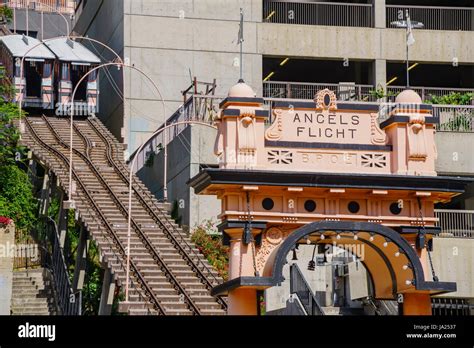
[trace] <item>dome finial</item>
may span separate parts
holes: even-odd
[[[411,89],[406,89],[400,93],[396,98],[395,101],[396,103],[407,104],[421,104],[422,100],[418,93]]]

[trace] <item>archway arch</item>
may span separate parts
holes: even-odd
[[[457,286],[453,283],[426,281],[423,267],[415,250],[398,232],[390,228],[376,223],[343,221],[320,221],[305,225],[292,232],[270,256],[265,267],[264,274],[268,279],[272,286],[280,284],[285,280],[283,274],[283,267],[287,262],[287,256],[293,247],[306,237],[314,243],[330,243],[339,247],[350,244],[364,246],[358,250],[354,248],[356,254],[366,268],[374,284],[375,297],[379,299],[392,299],[399,293],[420,291],[432,293],[455,291]]]

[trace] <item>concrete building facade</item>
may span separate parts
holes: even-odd
[[[474,48],[469,43],[474,41],[474,10],[468,2],[459,2],[449,11],[459,11],[462,21],[447,16],[444,23],[429,20],[429,13],[443,13],[444,2],[374,0],[363,2],[349,1],[345,3],[309,1],[301,9],[286,1],[246,0],[228,2],[217,0],[192,1],[138,0],[97,0],[78,3],[74,30],[77,34],[90,36],[111,46],[130,64],[140,68],[156,82],[164,99],[164,107],[149,83],[135,72],[125,71],[123,81],[121,72],[110,69],[110,78],[101,78],[101,118],[117,137],[128,145],[127,157],[184,103],[181,92],[189,86],[194,75],[201,81],[217,81],[216,95],[223,97],[239,77],[240,64],[238,40],[240,8],[244,10],[243,78],[255,91],[258,96],[268,95],[266,88],[279,79],[292,74],[295,80],[323,84],[341,74],[345,77],[337,82],[366,83],[365,95],[378,88],[396,84],[404,84],[404,73],[395,76],[400,82],[392,82],[392,72],[399,66],[404,67],[406,56],[406,30],[392,27],[391,21],[408,9],[413,20],[425,21],[425,30],[415,30],[416,43],[409,48],[409,61],[416,65],[409,72],[417,82],[425,80],[437,92],[446,94],[455,89],[448,80],[440,77],[434,86],[430,78],[439,71],[440,76],[457,68],[462,69],[462,81],[456,86],[468,91],[474,87]],[[186,203],[178,215],[183,216],[183,223],[192,226],[216,215],[217,200],[202,205],[185,183],[202,164],[215,165],[211,155],[212,141],[208,142],[208,148],[189,146],[201,142],[192,137],[195,131],[191,130],[174,139],[176,151],[170,146],[168,169],[169,201]],[[450,132],[437,134],[439,154],[437,169],[440,173],[454,175],[469,175],[474,172],[473,157],[458,147],[460,137],[469,144],[473,133],[456,133],[457,141]],[[163,168],[159,155],[149,169],[139,159],[140,176],[158,197],[163,197]],[[321,15],[330,6],[334,7],[333,15],[328,19]],[[470,207],[470,199],[461,201],[464,209]],[[110,59],[111,55],[98,48],[99,52]],[[323,62],[330,62],[334,68],[327,69]],[[123,96],[116,94],[117,90],[123,91]],[[157,150],[148,148],[146,154]]]

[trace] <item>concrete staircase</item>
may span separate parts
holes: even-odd
[[[11,309],[11,315],[55,315],[56,313],[54,301],[54,294],[52,289],[51,282],[46,275],[46,270],[41,268],[30,270],[14,271],[13,276],[12,304]]]

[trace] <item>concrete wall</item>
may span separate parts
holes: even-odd
[[[402,61],[406,60],[406,34],[404,30],[393,29],[317,26],[279,24],[270,23],[259,23],[257,27],[258,35],[258,52],[263,55],[328,58],[341,58],[372,60],[379,59]],[[474,58],[474,47],[466,43],[474,41],[474,32],[462,31],[448,31],[419,30],[414,33],[417,43],[410,47],[410,60],[424,62],[451,62],[455,55],[460,63],[472,63]]]
[[[451,281],[457,283],[457,292],[446,294],[439,296],[448,298],[452,297],[459,298],[467,298],[474,299],[474,239],[450,238],[435,238],[434,240],[432,257],[433,261],[433,266],[437,275],[441,281]]]
[[[240,7],[245,10],[244,49],[243,65],[244,71],[244,79],[260,93],[262,74],[262,57],[257,52],[257,24],[261,19],[261,2],[252,0],[230,1],[203,0],[197,1],[185,0],[169,1],[147,0],[125,0],[125,35],[124,39],[125,57],[130,59],[131,63],[140,68],[156,82],[165,101],[165,115],[163,115],[162,106],[152,88],[141,78],[126,78],[125,95],[130,98],[134,108],[126,108],[126,118],[132,116],[130,143],[130,150],[133,151],[158,126],[177,109],[182,102],[181,92],[191,84],[190,76],[197,76],[198,80],[211,82],[215,77],[218,85],[217,94],[224,94],[239,79],[239,47],[237,43],[239,25]],[[148,116],[136,123],[134,117],[139,113]],[[125,121],[125,128],[129,127]]]
[[[436,169],[439,174],[460,175],[473,175],[474,171],[474,157],[471,150],[474,148],[474,133],[437,132],[435,137],[438,153],[438,158],[436,164]]]
[[[28,30],[31,32],[37,32],[37,39],[46,39],[69,34],[67,30],[66,20],[69,25],[70,31],[72,28],[72,21],[69,15],[65,14],[63,19],[59,14],[44,12],[43,15],[43,38],[41,35],[41,14],[42,13],[30,10],[28,13],[28,22],[29,26]],[[26,10],[18,9],[16,11],[16,31],[26,31]],[[13,32],[15,25],[12,21],[7,27]]]
[[[12,224],[6,227],[0,227],[0,315],[10,315],[12,290],[13,274],[13,248],[15,240],[15,226]]]
[[[208,220],[212,220],[217,223],[217,216],[221,210],[220,201],[214,196],[208,196],[196,195],[193,189],[186,184],[188,180],[199,173],[200,167],[202,163],[209,164],[217,164],[217,160],[212,151],[217,130],[201,126],[192,126],[187,128],[176,138],[168,145],[168,196],[169,202],[173,202],[177,201],[179,208],[178,213],[182,218],[181,223],[192,228]],[[151,167],[143,167],[138,174],[140,178],[153,194],[159,198],[163,198],[163,150],[155,156],[153,166]]]
[[[87,36],[102,42],[110,47],[115,51],[123,58],[124,56],[124,31],[123,0],[97,0],[93,1],[88,1],[86,6],[82,10],[74,27],[74,32],[79,35],[83,36]],[[124,130],[122,129],[124,125],[123,112],[124,107],[121,96],[117,91],[123,91],[123,70],[118,71],[116,68],[108,68],[109,76],[105,75],[104,70],[100,71],[100,94],[99,117],[117,138],[123,140]],[[109,61],[115,58],[113,53],[98,44],[83,43],[104,61]]]

